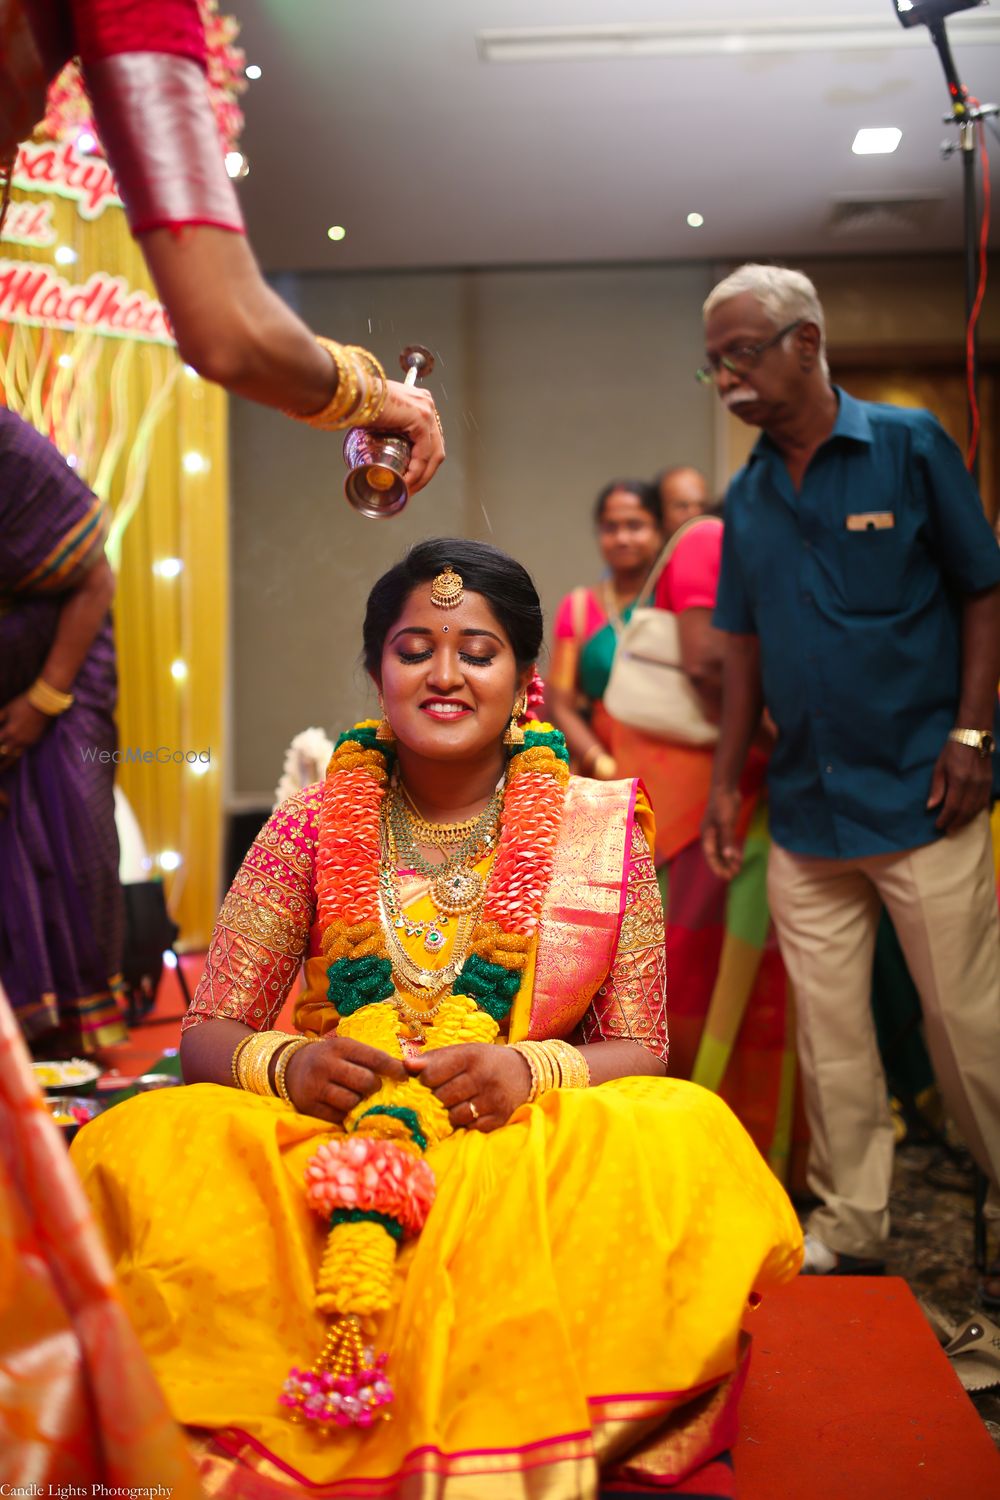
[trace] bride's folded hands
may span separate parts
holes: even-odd
[[[407,1076],[400,1060],[378,1049],[351,1038],[333,1036],[300,1048],[288,1061],[284,1084],[298,1112],[341,1125],[345,1116],[364,1098],[377,1091],[383,1079],[400,1082]]]
[[[409,1075],[417,1077],[447,1107],[452,1128],[474,1128],[484,1132],[492,1131],[505,1124],[518,1107],[528,1102],[532,1082],[529,1066],[521,1054],[508,1047],[475,1043],[469,1043],[441,1048],[404,1061],[404,1066]]]

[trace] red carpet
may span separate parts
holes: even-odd
[[[1000,1496],[1000,1456],[937,1342],[906,1283],[898,1278],[802,1278],[770,1297],[746,1321],[754,1342],[735,1459],[739,1500],[950,1500],[982,1500]]]

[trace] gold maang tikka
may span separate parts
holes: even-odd
[[[462,603],[464,596],[464,585],[462,577],[454,570],[450,564],[446,564],[443,571],[434,578],[430,594],[431,603],[443,609],[453,609]]]

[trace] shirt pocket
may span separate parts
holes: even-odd
[[[845,530],[840,537],[842,588],[845,607],[849,613],[870,614],[886,614],[898,611],[903,603],[905,564],[905,546],[898,527],[894,525],[877,529]]]

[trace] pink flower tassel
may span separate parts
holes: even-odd
[[[336,1426],[365,1428],[390,1416],[389,1408],[394,1399],[392,1386],[385,1372],[386,1354],[375,1355],[374,1350],[362,1343],[359,1318],[345,1315],[337,1320],[330,1329],[323,1350],[314,1365],[308,1370],[291,1368],[279,1398],[280,1404],[289,1409],[293,1421],[307,1422],[329,1432]]]

